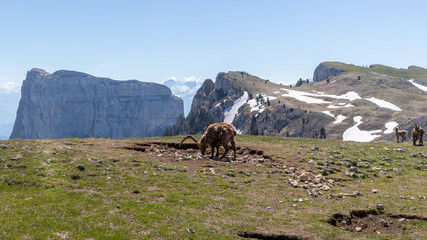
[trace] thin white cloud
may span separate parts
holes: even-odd
[[[194,76],[189,76],[191,77],[183,77],[183,79],[181,79],[185,82],[193,81],[197,82],[201,82],[200,78],[198,78]]]
[[[20,93],[21,83],[17,82],[7,82],[1,85],[0,86],[0,92],[3,93],[7,94],[10,93]]]

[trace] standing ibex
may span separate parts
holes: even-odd
[[[225,151],[222,157],[224,158],[229,150],[228,143],[231,142],[232,148],[234,152],[234,156],[236,159],[236,150],[234,138],[237,133],[236,128],[232,125],[228,123],[216,123],[208,126],[208,127],[202,136],[199,143],[191,134],[186,136],[182,139],[181,144],[187,139],[189,138],[196,142],[200,149],[203,156],[209,145],[212,149],[211,158],[215,157],[214,156],[214,152],[216,146],[217,149],[217,157],[219,154],[219,146],[221,145],[224,147]]]
[[[416,123],[415,126],[413,130],[412,131],[413,141],[413,145],[416,145],[416,141],[419,140],[419,145],[423,145],[423,139],[424,129],[419,126]]]
[[[397,141],[398,144],[399,142],[399,135],[402,139],[402,142],[406,141],[406,137],[408,133],[408,131],[402,130],[400,130],[396,127],[394,128]]]

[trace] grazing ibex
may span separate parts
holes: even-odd
[[[399,135],[402,139],[402,142],[406,141],[406,137],[408,133],[408,131],[404,130],[400,130],[396,127],[393,129],[395,130],[395,134],[397,139],[397,143],[399,143]]]
[[[416,145],[416,141],[419,140],[419,145],[423,145],[423,139],[424,129],[419,126],[416,123],[415,126],[413,130],[412,131],[413,141],[413,145]]]
[[[181,144],[187,139],[189,138],[196,142],[200,149],[203,156],[209,145],[212,149],[211,158],[215,157],[214,156],[214,151],[217,147],[217,157],[219,154],[219,146],[221,145],[224,147],[225,151],[222,157],[225,157],[229,149],[228,143],[231,142],[232,148],[234,152],[234,158],[236,158],[236,150],[234,138],[237,133],[236,128],[232,125],[228,123],[216,123],[208,126],[201,138],[199,143],[192,135],[187,135],[182,139]]]

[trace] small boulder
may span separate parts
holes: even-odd
[[[77,167],[80,171],[84,171],[85,170],[85,166],[81,164],[80,163]]]

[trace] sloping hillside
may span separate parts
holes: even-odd
[[[181,137],[138,139],[101,139],[97,138],[75,139],[16,140],[0,141],[0,215],[0,239],[236,239],[287,239],[306,240],[329,239],[424,239],[427,233],[427,198],[426,152],[424,147],[414,146],[410,143],[359,143],[328,140],[239,135],[236,139],[238,151],[236,159],[212,160],[200,154],[195,144],[188,143],[180,146]]]
[[[244,72],[231,72],[218,74],[214,86],[208,91],[201,89],[205,97],[197,100],[197,108],[193,109],[180,128],[175,128],[175,134],[188,132],[193,133],[201,132],[208,124],[221,121],[231,122],[244,134],[302,137],[326,138],[356,141],[368,141],[393,138],[393,128],[398,125],[400,129],[410,130],[415,123],[425,127],[427,111],[427,95],[425,90],[427,70],[419,67],[411,67],[407,69],[396,69],[379,65],[375,65],[370,68],[360,67],[334,62],[330,63],[321,63],[329,69],[321,75],[327,77],[321,80],[315,76],[316,82],[305,83],[298,87],[282,86]],[[328,77],[328,71],[338,75]],[[334,68],[340,68],[337,72]],[[319,73],[316,68],[315,74]]]

